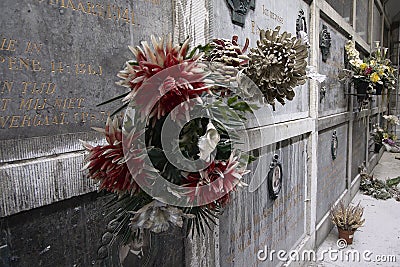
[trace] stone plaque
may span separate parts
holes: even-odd
[[[317,175],[318,179],[317,184],[317,222],[320,222],[329,210],[332,204],[336,201],[346,188],[347,172],[347,136],[348,126],[344,124],[336,128],[319,133],[318,142],[318,164]],[[337,146],[335,159],[333,159],[331,151],[333,138],[333,131],[336,131]]]
[[[243,27],[233,24],[230,16],[232,8],[225,1],[213,0],[213,9],[215,14],[219,14],[218,19],[218,23],[214,23],[213,34],[215,37],[231,39],[234,34],[239,37],[238,41],[240,45],[244,45],[246,38],[250,38],[250,47],[255,48],[259,39],[260,29],[274,29],[280,25],[282,34],[283,31],[291,32],[292,36],[296,36],[296,22],[298,18],[299,11],[303,9],[306,24],[309,25],[310,7],[302,0],[296,0],[292,1],[288,4],[284,2],[271,0],[255,1],[255,10],[249,9],[244,19],[244,23]],[[286,120],[289,113],[292,120],[308,117],[309,94],[308,83],[305,84],[294,89],[296,96],[292,101],[287,101],[284,106],[278,103],[276,105],[276,112],[274,112],[274,122],[278,123]],[[264,114],[267,110],[261,107],[255,114]],[[262,126],[274,123],[270,121],[262,122]],[[247,126],[251,128],[258,126],[250,122]]]
[[[305,219],[304,214],[306,193],[305,184],[306,174],[307,140],[297,137],[280,143],[280,149],[274,152],[272,148],[268,147],[262,149],[261,155],[258,159],[259,170],[252,170],[255,176],[267,176],[271,159],[275,152],[280,155],[279,159],[282,163],[282,172],[285,176],[279,197],[274,200],[269,199],[267,182],[266,178],[255,192],[243,190],[236,192],[229,205],[219,221],[220,228],[219,239],[222,243],[219,248],[220,256],[220,266],[278,266],[279,259],[262,258],[264,254],[258,259],[261,250],[267,251],[284,249],[288,251],[292,249],[305,234]]]
[[[128,45],[139,45],[142,40],[148,41],[151,35],[165,35],[172,31],[172,1],[148,0],[129,1],[125,0],[102,1],[56,0],[26,0],[18,1],[2,0],[0,4],[1,15],[0,22],[0,140],[15,139],[91,131],[91,126],[103,127],[107,116],[118,106],[110,106],[95,107],[101,102],[125,92],[124,88],[115,85],[117,72],[123,67],[125,61],[134,57],[128,50]]]
[[[328,56],[324,62],[322,54],[323,53],[319,52],[319,73],[327,76],[326,80],[319,87],[326,87],[325,97],[320,100],[319,109],[319,116],[322,117],[347,111],[348,107],[348,97],[345,96],[345,83],[339,81],[338,75],[340,70],[344,69],[344,53],[345,55],[344,47],[347,41],[345,37],[333,27],[323,20],[321,18],[320,23],[320,29],[326,28],[329,33],[330,33],[331,41],[330,51]]]

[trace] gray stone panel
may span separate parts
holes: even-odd
[[[90,192],[94,191],[98,188],[93,181],[85,177],[81,170],[84,157],[83,153],[72,153],[56,157],[14,164],[6,164],[0,167],[0,175],[1,179],[0,188],[0,217],[8,216],[23,211],[51,204],[51,203],[70,198]]]
[[[123,67],[125,61],[133,57],[128,49],[128,44],[139,45],[140,41],[149,39],[152,34],[164,35],[173,30],[172,25],[173,18],[172,1],[145,0],[137,1],[116,0],[102,3],[74,0],[64,1],[53,1],[33,0],[15,1],[5,0],[0,3],[2,14],[0,21],[0,38],[1,42],[0,57],[0,97],[1,101],[0,126],[0,140],[14,139],[90,131],[91,126],[103,126],[109,112],[114,110],[116,105],[96,107],[98,103],[125,92],[124,88],[115,85],[117,72]]]
[[[281,26],[281,31],[287,31],[296,34],[296,20],[298,16],[298,12],[302,9],[305,13],[307,20],[307,28],[310,24],[308,19],[310,14],[309,6],[303,0],[293,0],[288,4],[272,0],[256,1],[256,5],[255,10],[249,10],[247,14],[244,27],[242,27],[232,24],[231,19],[231,11],[226,1],[213,0],[214,20],[213,36],[221,38],[231,39],[233,35],[239,35],[239,43],[244,44],[247,37],[250,39],[250,47],[256,47],[256,42],[259,37],[259,32],[258,28],[263,29],[273,29],[277,26]],[[293,101],[289,101],[283,106],[276,102],[275,122],[281,122],[287,120],[289,115],[291,120],[308,117],[309,93],[309,88],[308,83],[295,88],[296,96]],[[270,122],[262,122],[263,125],[272,123]],[[248,127],[254,127],[254,124],[250,123]],[[262,115],[263,109],[259,110]]]
[[[274,266],[278,263],[276,259],[273,263],[268,260],[264,262],[257,261],[257,251],[265,248],[278,250],[282,249],[291,250],[304,235],[305,227],[305,201],[306,196],[305,189],[307,148],[307,141],[298,137],[281,143],[282,148],[275,151],[280,154],[283,167],[283,185],[281,193],[275,201],[269,199],[266,179],[257,190],[251,193],[246,190],[240,190],[236,193],[219,221],[220,229],[219,235],[220,245],[220,266]],[[267,175],[273,154],[271,147],[267,147],[257,162],[261,168],[255,175],[262,181]]]
[[[73,200],[58,203],[50,207],[42,208],[0,219],[0,246],[8,249],[2,254],[0,254],[0,262],[1,266],[42,266],[46,267],[55,266],[113,266],[111,265],[103,265],[101,261],[97,261],[97,251],[101,243],[101,237],[106,228],[107,220],[103,215],[105,212],[103,205],[106,199],[95,194],[91,194],[86,196],[77,198]]]
[[[105,142],[104,135],[94,131],[90,132],[66,134],[51,136],[34,137],[30,138],[2,140],[0,148],[0,163],[11,163],[15,161],[33,159],[63,154],[72,152],[81,151],[83,147],[79,140],[89,141],[93,145],[97,145]]]
[[[368,141],[368,161],[370,161],[375,154],[374,151],[375,144],[374,142],[374,138],[372,134],[373,132],[373,125],[377,124],[378,120],[378,115],[374,115],[376,116],[371,116],[369,119],[369,125],[370,133],[368,133],[369,140]]]
[[[382,35],[381,37],[382,31],[382,16],[376,4],[374,4],[373,13],[373,37],[372,41],[374,42],[376,41],[380,41],[380,45],[382,45],[382,39],[381,41]],[[373,48],[375,48],[375,43],[373,43]]]
[[[359,173],[358,167],[364,162],[365,162],[366,153],[365,148],[366,150],[366,132],[367,124],[368,122],[364,119],[360,119],[358,120],[354,120],[353,127],[352,139],[353,141],[352,148],[353,146],[352,155],[352,163],[351,176],[353,180]]]
[[[369,7],[369,1],[361,0],[356,0],[357,9],[356,10],[356,32],[360,35],[362,39],[368,43],[369,43],[368,36],[369,22],[368,18],[369,14],[369,10],[368,5]]]
[[[353,0],[326,0],[326,2],[330,4],[351,26],[352,24]]]
[[[320,25],[320,29],[322,29],[322,25],[326,25],[331,37],[331,46],[329,55],[326,62],[322,62],[322,55],[319,48],[319,72],[327,76],[327,78],[319,87],[325,86],[326,90],[324,98],[320,98],[319,111],[319,116],[321,117],[344,112],[348,110],[348,98],[345,94],[346,90],[346,85],[338,80],[338,72],[344,68],[344,54],[345,52],[344,47],[347,40],[344,36],[333,27],[323,20],[321,18]]]
[[[347,177],[346,173],[347,167],[347,148],[348,150],[347,135],[348,127],[345,123],[341,125],[334,127],[320,133],[318,137],[318,149],[317,190],[317,221],[318,223],[329,210],[331,206],[345,190]],[[338,140],[337,155],[336,159],[332,159],[331,147],[331,143],[333,131],[336,131]]]
[[[119,0],[101,3],[88,1],[71,0],[49,1],[40,0],[28,1],[0,1],[1,16],[0,21],[0,174],[1,183],[0,217],[48,204],[95,190],[94,184],[86,179],[81,171],[83,158],[82,149],[79,139],[87,140],[94,144],[101,144],[104,138],[90,128],[94,126],[103,127],[108,114],[121,104],[113,104],[109,106],[95,107],[101,102],[123,93],[127,90],[116,85],[118,71],[123,68],[126,60],[134,58],[127,45],[140,45],[140,41],[150,41],[150,35],[165,35],[173,31],[173,18],[172,1],[146,0],[134,1]]]

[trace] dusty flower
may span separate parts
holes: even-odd
[[[371,82],[375,83],[379,81],[380,79],[379,75],[375,72],[371,74],[370,77]]]
[[[99,190],[103,189],[111,192],[122,193],[129,193],[133,195],[139,192],[140,188],[132,176],[132,173],[135,177],[135,179],[146,179],[150,177],[148,170],[153,169],[145,165],[142,155],[144,150],[138,148],[132,149],[128,159],[125,157],[123,149],[123,131],[118,119],[116,118],[112,119],[108,118],[105,129],[94,129],[104,134],[106,138],[107,144],[105,145],[95,147],[85,142],[81,141],[83,145],[89,152],[88,156],[86,158],[87,164],[82,168],[88,170],[88,177],[100,182]],[[136,133],[124,139],[130,142],[136,138],[137,138],[140,133]],[[127,164],[136,168],[130,170]]]
[[[306,70],[308,53],[307,46],[300,40],[295,37],[292,37],[290,33],[286,32],[279,34],[280,26],[274,30],[260,31],[260,40],[257,41],[257,48],[252,48],[249,57],[250,59],[248,68],[246,68],[244,73],[259,87],[268,103],[274,107],[275,103],[275,99],[283,105],[286,99],[291,101],[295,95],[293,88],[306,82],[307,78],[306,74]]]
[[[180,229],[183,225],[183,218],[193,218],[194,215],[184,214],[181,209],[171,206],[156,200],[155,200],[136,211],[130,213],[134,214],[130,224],[134,232],[138,229],[147,229],[155,233],[158,233],[166,231],[169,229],[170,225],[180,227]]]
[[[209,162],[211,153],[214,151],[217,145],[220,140],[220,136],[214,125],[210,122],[209,122],[207,126],[207,129],[205,135],[200,137],[199,140],[198,145],[200,153],[199,152],[200,159],[207,161]]]
[[[188,194],[190,203],[209,203],[210,207],[223,206],[227,204],[229,200],[229,193],[233,191],[238,186],[242,187],[247,185],[242,180],[243,176],[249,172],[238,167],[239,163],[237,156],[232,153],[228,161],[216,160],[213,162],[205,169],[195,173],[184,173],[187,183],[183,185],[192,189]]]
[[[149,120],[158,119],[167,114],[177,106],[181,104],[180,110],[185,114],[190,107],[183,102],[194,98],[198,98],[203,92],[210,90],[205,82],[206,74],[198,60],[201,56],[201,54],[188,58],[189,39],[182,45],[177,45],[173,46],[171,36],[168,37],[164,46],[164,38],[158,39],[158,41],[153,35],[151,39],[154,49],[151,49],[147,42],[142,42],[142,47],[129,47],[135,57],[135,60],[128,61],[124,70],[120,71],[118,75],[122,80],[117,84],[130,88],[131,92],[122,100],[125,102],[133,101],[142,121],[148,116]],[[150,79],[157,74],[157,78],[152,80]]]

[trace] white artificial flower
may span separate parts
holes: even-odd
[[[205,135],[201,136],[199,139],[198,145],[200,153],[198,154],[202,160],[209,161],[211,153],[214,151],[217,145],[220,140],[220,136],[214,125],[210,122],[209,122],[207,126],[207,129]]]
[[[400,125],[400,123],[398,117],[393,115],[385,115],[383,116],[385,120],[387,120],[389,124],[396,125]]]
[[[183,217],[189,218],[193,218],[193,214],[186,214],[180,209],[176,207],[171,206],[156,200],[144,206],[136,212],[130,212],[135,215],[131,219],[131,226],[133,231],[136,231],[138,229],[147,229],[152,232],[157,233],[163,232],[169,229],[170,225],[176,226],[181,228],[183,225]]]

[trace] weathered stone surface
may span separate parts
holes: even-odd
[[[57,157],[15,164],[8,164],[0,167],[0,176],[1,180],[0,187],[0,217],[11,215],[23,211],[50,204],[59,201],[90,192],[95,191],[97,187],[93,180],[86,178],[81,170],[83,163],[84,157],[83,153],[75,153],[73,154],[67,154]]]
[[[382,16],[377,5],[375,4],[374,3],[373,12],[373,18],[374,16],[373,23],[373,35],[372,42],[379,41],[381,46],[383,44],[382,41],[382,35],[381,37],[382,31]],[[375,46],[375,44],[373,42],[373,49]]]
[[[22,139],[16,139],[2,140],[0,148],[0,163],[11,163],[16,161],[33,159],[63,154],[82,150],[82,145],[78,140],[91,140],[90,143],[94,145],[104,143],[104,135],[94,131],[91,132],[75,133],[50,136],[45,136]]]
[[[319,58],[319,72],[322,74],[327,76],[326,80],[320,85],[320,88],[325,87],[325,95],[323,98],[320,92],[319,116],[322,117],[347,111],[348,101],[349,97],[345,96],[346,88],[346,84],[340,82],[338,77],[339,71],[344,68],[344,54],[345,52],[344,47],[347,40],[344,36],[323,20],[321,18],[320,25],[320,29],[322,29],[322,25],[326,25],[331,37],[331,42],[330,53],[326,62],[322,62],[322,56],[320,51]]]
[[[290,251],[304,235],[305,216],[304,215],[306,194],[305,189],[307,151],[306,150],[307,141],[298,137],[280,143],[282,147],[275,152],[279,154],[283,167],[282,190],[275,202],[269,199],[266,179],[254,193],[247,190],[241,190],[236,193],[219,221],[220,266],[275,266],[278,261],[271,262],[268,258],[264,263],[257,259],[257,252],[266,248],[278,250],[283,249]],[[255,175],[262,179],[267,175],[273,154],[271,147],[266,147],[258,161],[260,168]]]
[[[103,207],[106,198],[96,194],[92,194],[82,197],[75,198],[71,200],[60,202],[51,206],[32,210],[31,211],[0,219],[0,247],[6,246],[7,250],[0,250],[0,262],[1,266],[85,266],[115,266],[115,265],[97,261],[97,251],[99,247],[102,234],[105,230],[107,224],[107,220],[104,215],[106,212]]]
[[[326,0],[326,2],[330,4],[348,23],[352,25],[352,23],[353,1],[341,0]]]
[[[103,126],[107,116],[116,106],[96,107],[98,103],[125,92],[123,88],[113,84],[119,79],[115,75],[132,56],[127,47],[130,43],[138,46],[141,40],[149,40],[151,34],[164,35],[172,31],[172,1],[144,0],[134,2],[121,0],[100,3],[74,0],[66,1],[48,1],[38,0],[11,1],[7,0],[0,3],[2,14],[0,21],[0,104],[0,140],[90,131],[91,126]]]
[[[361,0],[357,0],[356,3],[357,8],[356,9],[356,30],[357,32],[361,37],[364,41],[369,42],[368,39],[368,26],[369,28],[368,22],[368,18],[369,14],[368,9],[369,2],[367,1]]]
[[[158,234],[152,234],[146,242],[150,245],[143,248],[143,254],[138,257],[134,253],[129,253],[127,257],[124,261],[122,265],[124,267],[129,267],[133,266],[137,267],[156,266],[167,266],[182,267],[186,266],[185,255],[185,245],[186,237],[183,229],[175,227],[174,228],[170,227],[169,231]],[[198,266],[204,266],[203,264]]]
[[[107,116],[120,104],[96,107],[101,102],[123,93],[126,90],[114,83],[120,79],[115,76],[124,66],[125,61],[133,58],[127,45],[139,45],[142,40],[149,40],[151,35],[165,35],[172,31],[173,18],[172,1],[142,0],[133,2],[121,0],[100,3],[75,0],[49,1],[40,0],[8,1],[0,1],[1,18],[0,23],[0,149],[1,208],[0,216],[4,216],[89,192],[95,189],[94,184],[85,179],[81,171],[83,155],[76,152],[83,149],[78,139],[101,143],[102,136],[92,130],[93,126],[103,127]]]
[[[365,118],[363,119],[354,120],[353,127],[352,139],[353,141],[352,148],[353,146],[352,155],[352,161],[351,176],[353,180],[357,175],[358,175],[359,171],[358,167],[364,162],[365,164],[366,158],[366,131],[367,123]]]
[[[230,15],[231,11],[226,1],[213,0],[213,21],[218,22],[213,24],[213,37],[231,39],[233,35],[238,35],[239,39],[239,43],[244,44],[247,37],[250,39],[250,47],[256,47],[256,43],[259,38],[259,29],[273,29],[277,26],[281,26],[281,31],[287,31],[296,36],[296,21],[299,11],[304,10],[307,26],[309,26],[309,7],[303,0],[295,0],[288,4],[272,0],[256,1],[256,5],[255,10],[249,10],[246,19],[244,27],[242,27],[232,24]],[[294,89],[296,95],[293,101],[288,101],[283,107],[280,103],[276,103],[275,122],[281,122],[287,120],[288,114],[290,114],[290,120],[308,117],[309,91],[309,87],[307,82],[305,85],[299,86]],[[262,108],[259,113],[263,112]],[[254,128],[254,125],[249,126]]]
[[[347,147],[348,149],[347,136],[348,127],[345,123],[341,125],[331,128],[319,133],[318,142],[317,184],[317,222],[320,222],[324,215],[328,212],[330,208],[344,191],[346,189],[347,173]],[[332,159],[331,144],[333,131],[336,131],[338,142],[336,159]]]

